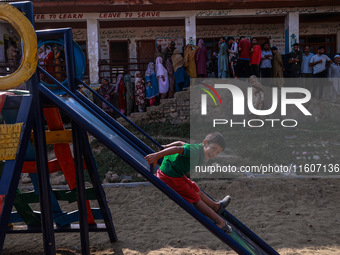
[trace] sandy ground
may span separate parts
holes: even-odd
[[[232,197],[232,202],[229,207],[229,211],[281,254],[291,255],[304,254],[318,254],[331,255],[340,254],[340,179],[253,179],[237,179],[230,183],[219,181],[208,181],[198,182],[199,186],[212,196],[218,199],[229,193]],[[177,205],[152,186],[140,186],[133,188],[120,187],[116,188],[106,188],[106,193],[119,241],[111,245],[106,233],[90,233],[91,254],[125,254],[150,254],[154,255],[183,254],[236,254],[232,250],[210,233],[204,227]],[[43,254],[42,234],[26,234],[24,235],[7,235],[4,246],[3,254]],[[64,255],[80,254],[80,237],[78,233],[66,234],[56,234],[57,253]]]

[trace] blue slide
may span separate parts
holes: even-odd
[[[232,234],[228,235],[215,225],[211,220],[206,217],[159,179],[153,175],[153,171],[144,159],[145,156],[153,151],[136,137],[89,100],[78,94],[76,95],[71,92],[66,93],[70,95],[66,97],[61,97],[56,95],[50,90],[41,84],[39,84],[39,89],[45,97],[51,101],[81,127],[90,133],[131,166],[155,186],[190,214],[217,237],[229,246],[239,254],[255,255],[256,254],[278,254],[276,251],[261,239],[227,211],[225,210],[222,215],[228,223],[232,226],[233,230]]]

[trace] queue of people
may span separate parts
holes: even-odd
[[[64,61],[64,51],[59,49],[59,45],[55,44],[53,45],[45,44],[38,48],[38,64],[43,68],[49,73],[54,76],[57,80],[61,82],[65,78],[66,74],[64,70],[64,73],[62,69],[62,64]],[[45,78],[43,74],[42,73],[40,78],[41,80],[47,83],[54,83],[48,79]]]
[[[337,96],[340,92],[340,55],[336,55],[333,62],[325,53],[325,48],[320,46],[316,55],[310,52],[310,47],[306,45],[302,54],[299,44],[293,44],[293,50],[288,56],[288,64],[284,64],[282,56],[276,46],[270,47],[268,41],[259,46],[256,37],[249,40],[242,35],[237,43],[233,37],[221,37],[219,41],[219,52],[213,54],[217,61],[217,68],[216,73],[219,78],[252,78],[253,83],[260,84],[256,78],[260,78],[263,85],[281,88],[285,86],[295,86],[304,87],[310,90],[313,97],[321,99],[323,95],[325,84],[321,82],[310,82],[311,78],[327,78],[331,87],[329,94],[330,101],[335,102]],[[111,98],[115,93],[118,97],[118,107],[120,111],[128,116],[134,111],[144,112],[147,106],[154,106],[160,99],[173,98],[175,93],[187,89],[191,78],[202,77],[208,77],[208,52],[201,38],[196,45],[187,45],[183,47],[183,55],[177,48],[173,40],[163,52],[160,46],[154,56],[154,62],[150,62],[145,71],[136,71],[133,83],[129,74],[118,76],[116,85],[114,90],[110,89],[108,79],[104,80],[98,91],[105,98]],[[303,78],[293,85],[296,80],[285,81],[288,72],[290,78]],[[105,104],[101,104],[102,108],[112,114]],[[255,86],[258,91],[263,91],[263,87]],[[288,65],[289,73],[284,67]]]
[[[173,98],[175,93],[179,91],[186,90],[190,84],[190,78],[203,77],[208,77],[206,64],[208,59],[208,54],[202,39],[198,42],[198,46],[190,45],[185,45],[183,56],[177,48],[173,40],[164,51],[159,47],[157,52],[154,55],[155,61],[148,64],[143,76],[141,71],[135,71],[134,84],[131,82],[131,78],[129,74],[125,75],[123,80],[123,75],[119,75],[117,78],[116,86],[109,84],[108,79],[104,79],[102,85],[97,89],[98,93],[111,103],[114,95],[118,96],[118,107],[121,113],[129,116],[134,110],[141,112],[145,111],[146,106],[154,106],[158,100],[169,98]],[[107,107],[105,103],[101,103],[101,107],[110,114],[114,113]]]

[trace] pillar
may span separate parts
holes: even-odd
[[[194,14],[193,16],[185,17],[185,26],[186,40],[186,44],[196,45],[196,17]]]
[[[336,52],[339,53],[340,51],[340,30],[338,30],[337,33],[336,41],[337,43],[336,48]]]
[[[293,44],[299,42],[299,13],[297,12],[289,12],[285,18],[285,53],[287,54],[292,51],[293,47]]]
[[[98,20],[94,19],[87,19],[87,53],[89,64],[89,74],[90,84],[99,84],[99,31],[99,24]]]

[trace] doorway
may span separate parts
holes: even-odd
[[[156,50],[155,45],[155,40],[140,40],[136,42],[137,46],[138,65],[138,69],[144,73],[147,68],[149,62],[154,62],[154,55]]]
[[[128,41],[110,41],[110,61],[109,66],[111,82],[115,82],[116,81],[116,77],[121,74],[127,73],[129,68],[129,45]]]

